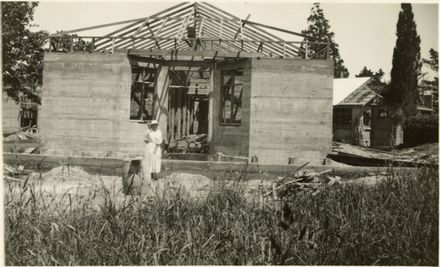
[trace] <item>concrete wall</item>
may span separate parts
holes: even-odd
[[[129,102],[127,92],[131,85],[131,67],[125,54],[77,54],[46,53],[44,62],[42,106],[40,116],[40,126],[43,143],[43,151],[53,154],[95,156],[114,156],[119,152],[121,131],[126,125],[121,124],[123,117],[127,122],[130,114],[120,107]]]
[[[251,60],[243,60],[243,61],[218,65],[214,72],[214,87],[212,99],[213,108],[212,125],[212,137],[210,149],[210,153],[213,154],[220,152],[228,155],[249,156],[249,138],[250,116],[250,101],[251,79]],[[238,69],[243,67],[243,90],[241,112],[242,117],[240,126],[230,126],[220,125],[220,98],[221,70]]]
[[[254,59],[252,62],[250,132],[249,150],[250,156],[256,155],[259,159],[259,163],[266,164],[287,164],[291,158],[291,163],[310,161],[315,164],[322,164],[323,160],[330,151],[332,143],[332,115],[333,61],[321,60],[262,59]]]
[[[17,104],[14,99],[10,98],[3,90],[2,95],[2,124],[3,130],[9,130],[16,129],[20,127],[20,105]]]

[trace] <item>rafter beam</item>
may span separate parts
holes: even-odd
[[[237,38],[239,33],[241,33],[241,39],[245,39],[243,37],[243,29],[247,20],[250,18],[251,14],[248,14],[244,21],[241,21],[240,19],[240,27],[237,31],[234,37],[235,40]]]
[[[137,34],[141,31],[143,27],[145,27],[146,24],[147,26],[148,21],[150,18],[151,17],[147,17],[144,21],[137,29],[133,34],[132,37],[136,37]]]

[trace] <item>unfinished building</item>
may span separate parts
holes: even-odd
[[[320,44],[323,49],[312,54],[308,49],[309,41],[296,42],[283,40],[270,31],[278,31],[304,37],[300,34],[236,17],[208,3],[199,2],[195,3],[182,3],[148,17],[113,23],[58,33],[50,36],[50,51],[45,54],[42,105],[39,121],[44,153],[53,154],[104,157],[137,157],[143,155],[143,139],[146,129],[145,120],[158,119],[166,144],[190,134],[203,133],[207,135],[210,156],[219,153],[232,156],[256,158],[260,164],[285,164],[308,161],[319,165],[331,149],[332,135],[332,109],[333,61],[328,55],[328,44],[312,40],[315,46]],[[79,36],[79,32],[118,25],[124,26],[103,36]]]

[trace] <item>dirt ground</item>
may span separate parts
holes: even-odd
[[[92,175],[85,171],[80,167],[73,167],[61,166],[44,173],[40,173],[34,172],[29,175],[29,183],[33,183],[37,191],[52,195],[57,194],[61,195],[68,193],[75,195],[87,195],[93,192],[103,192],[105,191],[114,196],[119,196],[123,195],[123,185],[121,176],[116,176]],[[182,172],[172,172],[172,173],[153,182],[147,195],[164,194],[184,194],[192,198],[202,198],[206,197],[215,182],[213,180],[202,175]],[[273,182],[265,180],[251,180],[238,183],[240,187],[244,190],[244,195],[250,197],[258,192],[260,187],[270,187]],[[23,177],[19,178],[6,178],[6,183],[13,184],[23,184],[26,178]],[[233,181],[227,181],[226,184],[232,185]]]

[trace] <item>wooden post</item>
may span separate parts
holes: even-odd
[[[177,127],[176,138],[178,138],[182,137],[182,99],[182,90],[181,88],[177,88],[177,113],[176,117],[177,121]]]
[[[112,47],[111,52],[114,53],[115,45],[115,39],[113,36],[112,41]]]
[[[176,100],[176,96],[175,91],[177,90],[173,88],[171,89],[170,90],[170,100],[171,120],[170,127],[171,137],[171,141],[174,141],[175,139],[175,121],[176,113],[175,115]]]
[[[163,110],[168,109],[168,99],[169,89],[168,66],[161,66],[158,73],[157,80],[155,88],[155,92],[157,93],[157,97],[155,97],[154,104],[154,110],[155,118],[159,123],[159,128],[165,136],[168,136],[167,126],[169,119],[169,114]],[[168,143],[168,139],[164,141]]]
[[[241,40],[245,39],[242,37],[244,37],[243,34],[243,26],[241,18],[239,21],[240,25],[240,29],[239,27],[240,30]]]
[[[139,119],[143,120],[144,115],[145,111],[144,113],[145,100],[144,97],[145,97],[144,93],[145,89],[145,85],[144,81],[145,77],[145,69],[142,70],[142,74],[141,78],[142,82],[141,99],[141,108],[140,106],[141,113],[141,117]]]
[[[219,38],[222,39],[223,24],[223,18],[222,16],[220,23],[220,27],[219,31],[220,33],[219,34]]]
[[[182,112],[182,136],[186,136],[187,122],[186,123],[187,115],[187,99],[186,88],[182,88],[179,90],[181,90],[183,95]]]
[[[49,47],[48,51],[51,52],[52,48],[51,50],[52,43],[51,41],[53,40],[51,39],[53,38],[49,37]]]
[[[188,135],[190,134],[191,118],[191,103],[192,97],[188,95],[187,102],[187,125],[186,134]]]
[[[213,101],[214,95],[213,97],[214,83],[214,68],[211,68],[209,82],[209,86],[210,88],[208,96],[209,98],[208,117],[208,134],[207,139],[209,147],[209,151],[212,151],[212,146],[211,142],[213,133],[212,134],[213,126],[213,115],[214,117],[213,110]]]

